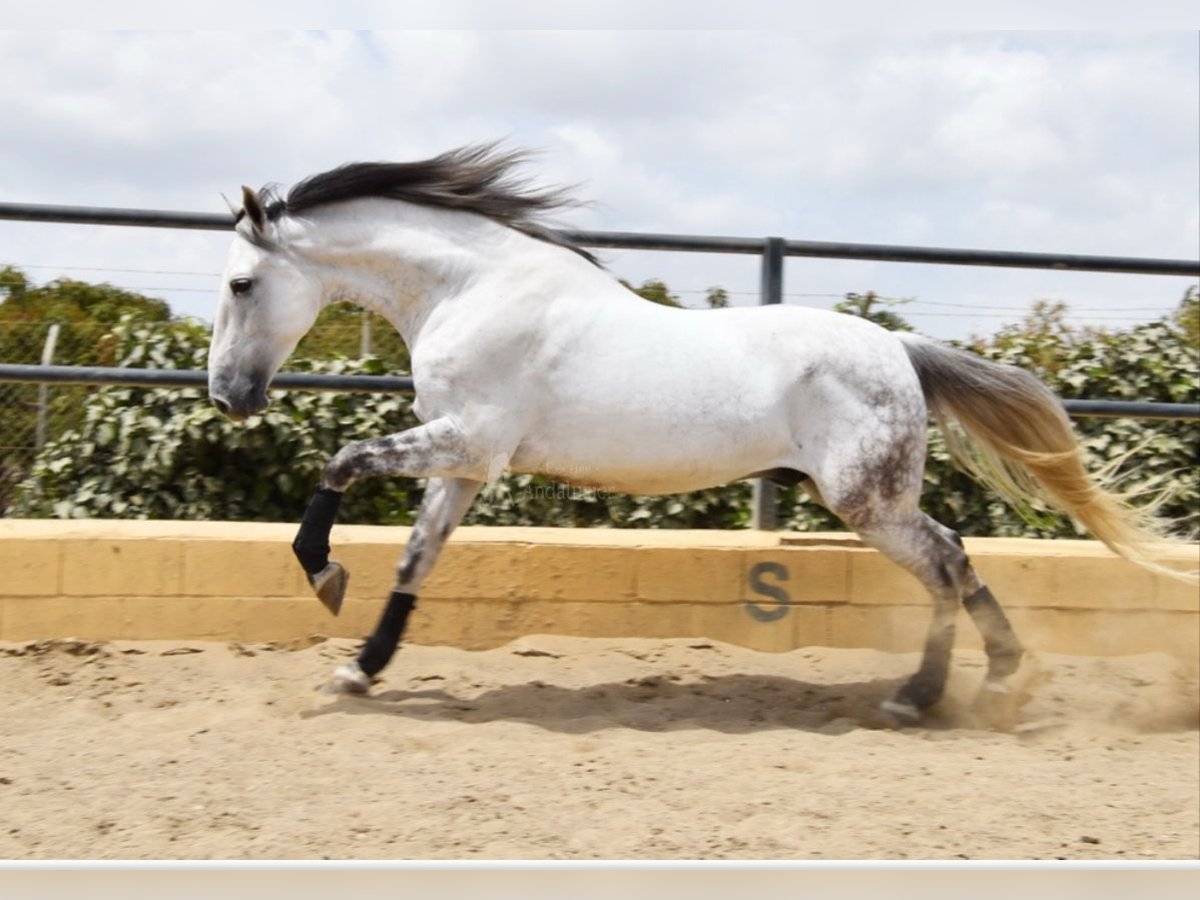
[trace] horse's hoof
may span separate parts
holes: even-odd
[[[1020,698],[1007,684],[998,680],[986,680],[982,686],[973,704],[973,711],[983,725],[993,730],[1007,732],[1013,730]]]
[[[993,730],[1008,732],[1016,728],[1022,707],[1032,699],[1032,690],[1049,679],[1043,671],[1037,655],[1026,653],[1017,671],[1009,677],[1003,676],[1004,669],[1000,668],[1000,673],[990,671],[982,684],[973,704],[973,711],[982,723]]]
[[[326,694],[349,694],[360,695],[368,693],[371,683],[371,678],[363,672],[357,663],[351,662],[338,667],[331,678],[321,690]]]
[[[904,701],[893,699],[887,699],[880,704],[880,709],[891,721],[897,727],[914,727],[920,724],[922,717],[921,711],[914,705]]]
[[[321,603],[336,617],[339,613],[343,602],[349,579],[349,573],[336,561],[330,561],[323,570],[315,575],[309,575],[308,579]]]

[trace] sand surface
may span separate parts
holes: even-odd
[[[585,639],[535,636],[484,653],[415,645],[404,648],[370,698],[330,697],[315,690],[356,645],[350,640],[318,640],[306,647],[150,642],[0,644],[0,857],[11,859],[998,859],[1196,859],[1200,852],[1200,720],[1196,668],[1165,655],[1095,658],[1043,655],[1021,669],[1019,704],[981,712],[971,703],[984,671],[981,654],[959,651],[947,697],[922,729],[890,729],[875,708],[915,664],[915,655],[813,648],[768,655],[708,640]]]

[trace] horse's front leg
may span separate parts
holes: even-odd
[[[487,474],[479,467],[462,432],[451,421],[440,419],[409,431],[350,444],[337,453],[325,467],[320,486],[303,518],[292,547],[318,597],[335,615],[340,610],[349,576],[338,562],[329,560],[329,537],[343,493],[358,478],[381,475],[431,478],[431,482],[409,546],[418,552],[408,574],[423,577],[436,553],[421,550],[435,541],[438,549],[465,512]],[[384,619],[390,623],[407,618],[403,599],[390,603]],[[433,540],[423,534],[432,520],[437,522]],[[399,588],[412,586],[411,579],[402,579],[395,593],[412,594]],[[366,675],[373,675],[387,663],[386,659]],[[373,658],[366,660],[368,669]]]
[[[343,494],[356,479],[378,475],[392,475],[412,477],[467,477],[476,473],[468,443],[459,429],[447,420],[439,420],[396,434],[349,444],[336,454],[325,467],[319,488],[306,510],[293,543],[293,550],[318,598],[336,616],[340,610],[349,576],[338,562],[330,560],[329,538]]]
[[[414,527],[396,572],[396,581],[382,616],[354,662],[338,667],[327,689],[339,693],[363,693],[368,689],[372,678],[390,662],[404,632],[410,613],[415,607],[419,586],[432,569],[441,550],[453,530],[459,523],[482,486],[482,481],[458,478],[430,480]]]

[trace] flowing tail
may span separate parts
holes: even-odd
[[[1021,509],[1029,507],[1030,498],[1039,498],[1071,516],[1117,554],[1147,569],[1194,582],[1196,577],[1153,562],[1150,554],[1168,541],[1163,524],[1149,511],[1131,506],[1107,488],[1108,475],[1090,475],[1084,465],[1082,449],[1058,397],[1032,375],[1013,366],[996,363],[909,333],[899,335],[918,376],[928,405],[945,438],[952,460]]]

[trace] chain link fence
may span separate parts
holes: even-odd
[[[0,382],[0,516],[5,515],[21,482],[28,474],[41,446],[79,424],[88,388],[83,386],[58,386]],[[0,362],[20,364],[52,364],[63,360],[57,355],[65,349],[74,355],[76,347],[86,342],[97,343],[107,329],[94,324],[68,325],[17,322],[5,324],[0,332]]]
[[[7,515],[23,480],[27,478],[41,448],[80,425],[89,394],[106,388],[80,385],[46,385],[0,381],[0,517]],[[99,322],[16,322],[0,323],[0,364],[37,365],[41,364],[112,366],[122,364],[112,326]],[[408,354],[394,329],[375,317],[361,317],[357,311],[353,321],[318,323],[297,349],[295,358],[318,358],[376,356],[383,360],[391,372],[408,372]],[[138,329],[172,328],[172,322],[137,322]]]

